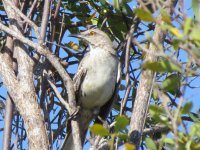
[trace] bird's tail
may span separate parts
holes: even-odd
[[[80,132],[82,145],[84,144],[85,138],[89,125],[91,121],[94,117],[94,115],[92,111],[90,110],[84,110],[86,109],[82,110],[84,109],[80,110],[78,115],[77,118],[79,125]],[[62,146],[62,150],[75,150],[75,146],[73,146],[77,143],[73,141],[73,136],[71,131],[70,129],[66,137]]]
[[[75,144],[73,140],[72,131],[71,133],[71,130],[65,138],[64,142],[62,146],[62,150],[75,150],[74,144]]]

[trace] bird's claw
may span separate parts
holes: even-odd
[[[76,110],[68,117],[68,120],[75,120],[77,117],[77,115],[80,110],[80,106],[77,106]]]

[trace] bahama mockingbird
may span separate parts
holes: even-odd
[[[70,35],[76,37],[82,40],[89,45],[89,51],[83,58],[79,65],[78,70],[73,80],[74,84],[75,91],[77,95],[78,104],[80,105],[80,109],[78,113],[78,120],[81,133],[82,144],[84,143],[86,131],[92,119],[99,114],[100,111],[106,111],[104,110],[100,110],[103,106],[111,100],[114,93],[116,87],[118,67],[118,60],[116,52],[112,46],[112,42],[108,36],[102,31],[98,29],[90,29],[77,35]],[[63,145],[62,150],[73,150],[75,143],[72,138],[71,132],[69,132],[67,136]]]

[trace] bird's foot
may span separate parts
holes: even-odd
[[[76,119],[78,114],[80,110],[80,106],[77,106],[76,110],[68,117],[68,120],[75,120]]]
[[[99,112],[100,112],[100,108],[98,107],[96,107],[92,109],[93,114],[96,116],[98,116]]]

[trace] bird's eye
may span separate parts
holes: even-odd
[[[88,34],[91,36],[95,35],[97,33],[93,31],[92,31]]]

